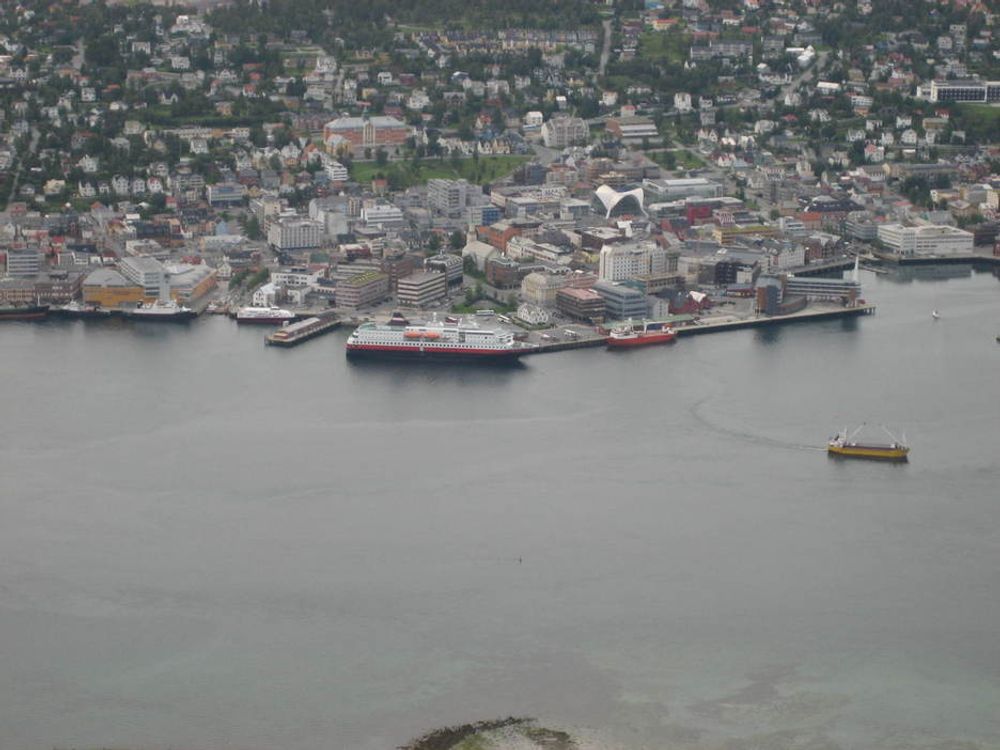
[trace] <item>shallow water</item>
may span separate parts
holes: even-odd
[[[518,370],[348,363],[339,332],[288,351],[265,349],[261,334],[216,317],[178,328],[146,324],[61,322],[0,326],[0,521],[0,748],[16,750],[74,746],[384,750],[436,726],[513,714],[568,728],[607,747],[1000,748],[1000,466],[997,459],[1000,286],[990,273],[938,280],[912,274],[866,279],[866,296],[880,307],[871,318],[697,337],[623,356],[588,350],[528,358]],[[829,460],[821,448],[829,434],[865,420],[905,431],[913,450],[907,466]]]

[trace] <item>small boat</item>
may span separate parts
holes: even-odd
[[[857,435],[866,425],[861,425],[852,432],[845,430],[837,435],[828,442],[828,454],[839,457],[894,461],[908,461],[909,448],[905,441],[905,437],[901,440],[896,438],[887,429],[883,428],[892,439],[892,442],[884,443],[857,440]]]
[[[940,318],[940,314],[937,310],[933,310],[931,314],[932,318],[936,320]]]

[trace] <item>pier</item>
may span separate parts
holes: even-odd
[[[290,323],[265,337],[265,343],[271,346],[292,347],[336,329],[340,326],[341,321],[331,316],[324,317],[310,317],[297,322]]]
[[[1000,257],[987,252],[956,255],[925,255],[901,256],[897,254],[880,251],[873,251],[873,255],[880,261],[890,265],[902,267],[911,266],[968,264],[976,265],[1000,266]]]
[[[836,319],[847,319],[875,313],[877,307],[873,304],[862,304],[849,307],[831,306],[817,306],[787,315],[746,317],[740,315],[720,316],[704,318],[687,325],[674,327],[674,331],[678,337],[715,333],[753,328],[759,328],[798,323],[802,323]],[[606,346],[607,336],[598,332],[592,328],[581,327],[576,328],[578,334],[576,338],[565,340],[538,342],[536,347],[524,353],[524,355],[548,353],[578,349]]]
[[[779,316],[769,316],[763,315],[751,318],[740,318],[735,316],[731,319],[718,321],[702,320],[686,326],[675,328],[678,337],[752,328],[835,319],[842,319],[874,314],[877,306],[870,304],[862,304],[850,307],[832,307],[808,308],[792,314]]]

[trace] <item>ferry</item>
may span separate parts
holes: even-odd
[[[347,356],[383,356],[414,359],[493,361],[512,361],[533,349],[532,345],[515,340],[513,333],[469,326],[435,323],[401,326],[364,322],[347,339],[346,350]]]
[[[157,301],[150,303],[141,304],[136,307],[123,311],[124,318],[154,322],[187,322],[197,317],[197,313],[190,308],[180,305],[172,299],[167,301]]]
[[[909,448],[903,440],[899,440],[886,430],[893,441],[888,443],[868,442],[862,442],[856,439],[859,432],[864,428],[863,424],[851,433],[846,429],[837,435],[828,442],[828,454],[832,456],[893,461],[908,461]]]
[[[273,306],[269,307],[255,307],[249,306],[240,308],[236,314],[237,323],[242,324],[280,324],[293,321],[297,316],[291,311]]]
[[[673,329],[660,323],[644,322],[640,328],[636,328],[630,320],[626,324],[612,329],[607,340],[608,348],[625,348],[666,343],[674,340],[676,335]]]

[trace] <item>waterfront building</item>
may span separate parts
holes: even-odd
[[[604,297],[592,289],[575,288],[571,287],[558,290],[556,297],[556,305],[559,310],[570,318],[590,323],[598,323],[604,320],[606,307]],[[643,302],[643,312],[645,312],[645,302]]]
[[[40,273],[42,264],[42,254],[38,248],[11,248],[6,251],[6,274],[10,277],[34,277]]]
[[[203,263],[195,264],[182,263],[169,265],[166,269],[170,296],[180,302],[188,302],[199,299],[216,286],[217,282],[217,273],[215,269]]]
[[[76,271],[57,270],[34,278],[22,277],[9,277],[0,279],[0,305],[51,304],[65,304],[77,298],[81,289],[83,274]]]
[[[860,297],[861,291],[860,282],[849,279],[833,279],[817,277],[802,277],[788,276],[783,281],[783,295],[787,297],[802,296],[811,299],[831,301],[847,300],[852,304]]]
[[[939,225],[931,225],[907,227],[897,223],[878,225],[877,235],[879,241],[886,249],[903,256],[926,255],[967,255],[973,252],[974,234],[954,227]]]
[[[154,258],[143,256],[129,256],[120,259],[118,265],[119,270],[126,279],[143,288],[146,297],[157,298],[166,281],[166,272],[162,263]]]
[[[418,271],[399,279],[397,286],[397,298],[400,305],[412,307],[425,307],[445,297],[447,293],[447,279],[445,273],[434,271]]]
[[[257,288],[253,293],[251,301],[253,307],[262,308],[272,307],[276,304],[280,288],[275,282],[270,281]]]
[[[143,286],[127,278],[118,270],[111,268],[99,268],[87,275],[82,284],[83,302],[110,309],[136,305],[147,297],[146,291]]]
[[[613,319],[644,318],[647,313],[646,296],[640,291],[627,285],[599,280],[593,287],[593,291],[603,298],[607,317]]]
[[[358,308],[363,306],[376,304],[386,299],[389,295],[389,276],[382,272],[372,270],[340,281],[337,286],[335,296],[337,306],[348,308]]]

